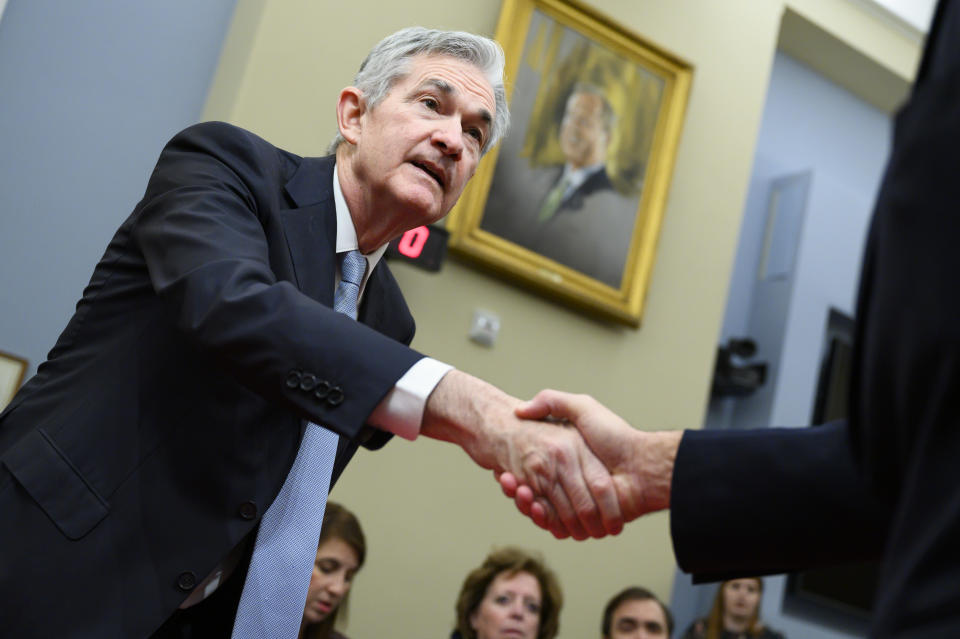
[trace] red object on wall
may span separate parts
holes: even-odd
[[[445,256],[449,233],[443,228],[436,226],[421,226],[407,231],[398,238],[391,241],[388,246],[387,257],[400,259],[430,271],[439,271]]]
[[[421,226],[407,231],[401,237],[397,248],[400,253],[409,258],[414,259],[419,257],[431,233],[426,226]]]

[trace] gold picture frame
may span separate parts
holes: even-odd
[[[4,409],[13,398],[23,381],[27,368],[28,364],[27,360],[0,350],[0,412]]]
[[[452,251],[545,294],[621,322],[638,327],[643,311],[692,78],[692,66],[592,9],[571,0],[504,0],[495,36],[504,48],[513,124],[506,138],[485,157],[447,222]]]

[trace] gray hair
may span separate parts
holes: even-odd
[[[510,117],[506,101],[506,93],[504,85],[504,53],[499,44],[492,39],[462,31],[444,31],[409,26],[381,40],[371,51],[361,65],[352,83],[363,93],[367,106],[372,109],[388,94],[394,83],[408,73],[411,59],[419,55],[444,55],[468,62],[474,65],[482,72],[493,89],[495,100],[495,112],[490,135],[483,149],[484,154],[499,141],[508,129]],[[345,139],[338,133],[327,149],[332,154]]]

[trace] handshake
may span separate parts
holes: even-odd
[[[468,374],[453,369],[440,381],[427,402],[420,434],[459,445],[480,466],[492,470],[506,496],[512,498],[521,512],[558,538],[572,537],[579,540],[619,533],[626,523],[644,514],[669,507],[673,466],[682,433],[678,431],[648,432],[638,430],[589,396],[544,390],[525,403]]]

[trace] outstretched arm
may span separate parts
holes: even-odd
[[[452,370],[442,379],[428,399],[421,429],[422,435],[458,444],[479,466],[514,477],[550,511],[550,519],[541,524],[559,538],[570,536],[581,539],[619,533],[624,523],[618,492],[606,467],[586,445],[576,429],[521,419],[515,413],[521,402],[487,383],[460,371]]]
[[[610,470],[625,522],[655,510],[671,508],[671,534],[678,563],[684,571],[695,573],[694,582],[782,572],[852,561],[875,559],[882,553],[891,515],[890,507],[875,496],[860,473],[849,443],[846,423],[836,422],[813,428],[770,428],[728,431],[640,432],[590,397],[545,390],[516,411],[523,418],[551,417],[574,424],[598,459]],[[519,479],[507,473],[498,476],[506,494],[514,498],[519,508],[543,527],[556,519],[552,505],[535,494]]]

